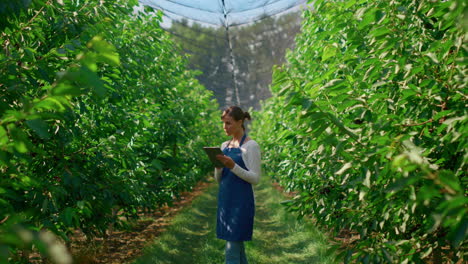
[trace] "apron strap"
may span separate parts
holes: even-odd
[[[247,134],[244,134],[239,144],[239,147],[243,144],[247,136]],[[226,148],[230,148],[229,147],[231,143],[232,139],[231,139],[226,146]]]
[[[244,142],[247,136],[247,135],[245,132],[239,144],[239,147],[242,146],[242,145]]]

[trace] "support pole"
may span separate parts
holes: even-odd
[[[226,38],[229,48],[229,53],[231,62],[232,70],[232,75],[234,94],[236,98],[237,107],[238,106],[240,106],[240,102],[239,91],[237,85],[237,81],[235,72],[236,68],[235,60],[233,54],[233,48],[229,32],[229,24],[227,20],[227,11],[224,0],[222,0],[224,19],[224,26],[226,30]]]

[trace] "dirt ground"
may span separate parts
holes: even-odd
[[[117,230],[108,232],[107,237],[103,238],[96,237],[89,241],[86,238],[80,231],[76,231],[74,236],[71,239],[71,252],[74,264],[116,264],[129,263],[142,255],[142,250],[149,244],[153,243],[154,238],[164,231],[169,224],[172,218],[183,208],[187,206],[210,185],[215,182],[211,180],[201,180],[191,191],[182,193],[177,201],[175,201],[171,207],[166,206],[151,214],[142,214],[140,220],[136,220],[132,225],[130,231],[123,231]],[[38,253],[34,253],[30,255],[30,263],[48,263],[47,260],[42,259]]]

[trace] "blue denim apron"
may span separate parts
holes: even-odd
[[[219,188],[218,199],[217,222],[217,237],[229,241],[247,241],[252,240],[254,213],[255,214],[254,196],[251,184],[236,176],[230,169],[225,167],[222,171],[222,175]],[[245,133],[238,148],[230,148],[226,147],[223,151],[224,154],[234,160],[237,165],[247,170],[244,162],[242,158],[242,153],[240,148],[246,137]]]

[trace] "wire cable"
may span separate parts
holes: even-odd
[[[232,70],[232,77],[234,85],[234,93],[236,97],[236,101],[238,106],[240,106],[240,98],[238,89],[237,84],[236,73],[235,75],[236,67],[235,60],[233,54],[232,41],[231,43],[229,32],[229,26],[227,18],[227,11],[226,9],[224,0],[222,0],[223,11],[224,13],[224,18],[226,33],[226,38],[229,45],[229,50],[231,62]]]

